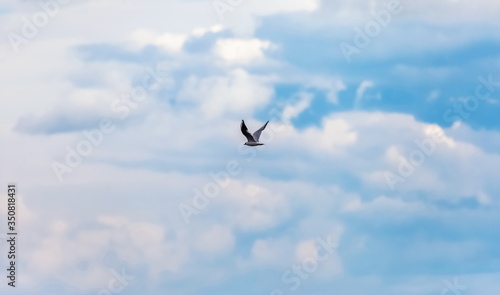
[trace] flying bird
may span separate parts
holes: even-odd
[[[259,129],[253,133],[253,135],[248,132],[248,128],[245,124],[244,120],[242,120],[241,125],[241,130],[243,134],[247,139],[247,142],[243,144],[249,146],[257,146],[264,145],[264,144],[259,142],[259,139],[262,132],[266,127],[269,122],[268,120],[260,129]]]

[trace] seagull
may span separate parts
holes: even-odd
[[[259,142],[259,140],[261,133],[266,127],[269,122],[268,120],[261,128],[256,131],[255,131],[252,136],[248,131],[247,127],[245,124],[244,120],[242,120],[241,125],[241,130],[243,134],[247,139],[247,142],[243,144],[249,146],[257,146],[264,145],[264,144]]]

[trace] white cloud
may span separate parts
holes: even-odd
[[[298,98],[299,96],[299,101],[294,104],[287,104],[283,110],[282,115],[285,121],[298,117],[302,112],[309,108],[310,105],[314,97],[313,94],[306,92],[302,92],[297,94]]]
[[[204,115],[208,118],[214,118],[226,114],[241,114],[249,115],[257,108],[262,106],[269,102],[273,94],[273,90],[270,83],[272,81],[270,77],[252,75],[242,69],[236,69],[229,72],[227,76],[216,76],[201,78],[194,76],[189,77],[185,82],[179,96],[182,99],[196,102]]]
[[[364,95],[367,89],[372,87],[375,85],[372,81],[366,80],[362,82],[356,91],[356,96],[355,100],[354,105],[355,108],[359,108],[362,101],[364,97]]]
[[[337,112],[321,119],[321,125],[298,130],[290,124],[262,149],[253,149],[258,155],[250,162],[234,148],[242,139],[237,126],[242,116],[257,127],[255,113],[270,104],[277,77],[253,72],[245,68],[266,60],[266,52],[277,45],[251,36],[261,16],[291,12],[300,20],[300,13],[325,14],[316,1],[247,1],[235,10],[224,25],[216,25],[210,1],[143,1],[140,5],[113,0],[80,2],[68,7],[16,56],[8,44],[2,44],[0,83],[4,96],[0,128],[3,141],[0,178],[16,180],[21,186],[19,209],[24,239],[21,245],[22,285],[34,287],[46,280],[56,280],[80,290],[107,286],[110,268],[103,264],[102,256],[111,249],[128,264],[144,270],[145,282],[165,286],[165,277],[186,276],[202,281],[214,274],[220,279],[242,274],[242,269],[220,262],[234,256],[253,268],[277,267],[283,269],[310,254],[314,238],[328,232],[345,213],[357,218],[373,211],[375,220],[392,217],[398,212],[414,216],[435,200],[458,203],[464,199],[475,198],[481,206],[497,206],[500,134],[496,131],[475,130],[464,124],[455,129],[444,128],[445,140],[428,159],[398,190],[398,195],[409,196],[425,195],[427,199],[411,202],[382,195],[387,188],[381,172],[394,169],[416,147],[413,141],[430,136],[435,126],[420,122],[408,115],[377,112]],[[50,165],[51,161],[63,159],[65,146],[81,139],[81,134],[62,134],[50,136],[29,136],[11,131],[18,117],[29,114],[54,116],[62,113],[77,114],[85,107],[100,116],[108,115],[110,101],[129,91],[132,81],[143,66],[117,60],[83,61],[75,51],[77,46],[92,44],[129,44],[122,36],[130,36],[136,50],[148,45],[156,45],[175,55],[179,69],[192,70],[184,64],[200,67],[185,80],[179,96],[145,105],[144,117],[112,134],[61,184],[57,183]],[[198,218],[190,228],[178,221],[177,203],[192,195],[192,188],[206,183],[209,172],[218,170],[230,159],[237,159],[244,169]],[[488,0],[475,3],[429,2],[411,3],[403,18],[423,18],[432,23],[481,20],[497,24],[499,4]],[[293,82],[302,85],[297,102],[287,104],[283,112],[294,118],[309,109],[312,99],[311,88],[324,90],[330,103],[339,104],[338,93],[346,88],[342,78],[306,73],[294,79],[291,66],[283,68],[281,83]],[[485,31],[470,30],[445,36],[437,31],[427,43],[421,41],[427,30],[416,34],[405,32],[401,46],[415,50],[437,46],[453,47],[484,38]],[[203,64],[182,50],[188,39],[221,32],[230,26],[234,23],[233,31],[250,32],[245,38],[224,37],[216,42],[212,52],[203,58],[211,61]],[[350,3],[328,2],[341,8],[328,16],[363,20],[383,2],[350,1]],[[3,30],[17,30],[23,7],[37,4],[8,1],[17,13],[0,16]],[[392,71],[412,75],[430,74],[433,78],[445,79],[455,68],[419,69],[403,65]],[[240,248],[239,233],[256,235],[275,231],[276,236],[259,238]],[[339,256],[333,256],[329,273],[341,274],[342,264]],[[353,237],[359,248],[369,247],[369,238]],[[368,79],[357,89],[360,100],[370,85]],[[225,63],[221,68],[212,65],[213,53]],[[88,261],[88,268],[83,272],[75,266]],[[455,254],[461,254],[461,245],[453,245]],[[358,234],[350,226],[345,227],[349,234]],[[437,253],[441,255],[448,246],[444,243]],[[464,244],[474,252],[481,247]]]
[[[293,250],[293,246],[288,240],[284,239],[268,239],[264,240],[256,240],[253,244],[251,250],[251,257],[248,265],[259,266],[267,266],[282,267],[286,267],[291,261],[290,257],[294,256],[289,254],[291,254]]]
[[[268,1],[260,0],[249,1],[245,0],[242,4],[235,7],[229,12],[225,13],[223,22],[238,36],[252,36],[259,24],[259,17],[287,13],[297,13],[301,12],[306,13],[310,13],[316,11],[320,5],[320,0],[287,0],[275,0],[271,6]]]
[[[253,185],[253,189],[258,193],[249,194],[241,182],[235,181],[228,188],[228,195],[224,197],[224,201],[233,209],[228,214],[230,223],[245,231],[258,231],[275,227],[288,218],[290,208],[285,198],[280,194],[272,191],[264,187]]]
[[[239,39],[233,38],[231,39],[221,39],[217,40],[214,50],[215,54],[224,61],[230,64],[241,64],[248,65],[252,63],[258,62],[262,62],[264,59],[264,50],[270,49],[272,44],[268,41],[265,41],[254,38],[255,39]]]
[[[134,31],[132,35],[132,41],[137,47],[141,48],[148,45],[155,45],[160,47],[170,52],[178,53],[182,51],[184,44],[188,38],[188,35],[184,34],[168,33],[157,33],[142,29]]]
[[[201,37],[208,33],[216,33],[220,32],[224,30],[224,26],[219,24],[218,25],[214,25],[208,28],[198,27],[194,29],[193,28],[192,35],[195,37]]]
[[[403,13],[391,17],[421,21],[436,24],[451,24],[455,23],[487,21],[493,23],[499,20],[494,16],[500,12],[500,5],[496,2],[485,0],[481,0],[474,4],[466,1],[446,0],[437,2],[432,0],[418,1],[419,2],[402,0],[394,3],[399,3],[403,9]],[[327,12],[331,19],[340,19],[347,23],[353,24],[353,22],[365,22],[376,14],[383,10],[387,10],[387,2],[382,0],[365,1],[361,0],[353,0],[351,1],[322,1],[322,9]]]
[[[33,262],[26,274],[33,286],[45,278],[56,278],[72,286],[101,287],[110,271],[97,258],[113,245],[120,245],[114,249],[118,256],[132,265],[144,263],[152,277],[160,278],[162,272],[181,273],[187,271],[184,267],[199,257],[197,253],[212,259],[233,253],[237,238],[237,232],[245,231],[258,232],[273,229],[288,221],[293,222],[293,214],[299,211],[305,214],[291,233],[283,233],[272,239],[256,239],[247,253],[238,256],[240,269],[269,267],[285,269],[311,252],[311,240],[328,233],[338,214],[345,213],[367,216],[367,212],[379,219],[380,212],[400,212],[412,216],[424,211],[422,201],[410,203],[397,198],[378,197],[367,201],[365,196],[348,195],[340,190],[324,188],[320,179],[311,180],[300,176],[301,170],[289,183],[266,177],[258,173],[259,163],[257,159],[245,168],[245,172],[231,181],[231,185],[204,211],[198,216],[199,224],[189,228],[171,221],[163,222],[144,221],[150,216],[169,216],[179,214],[175,210],[177,203],[185,196],[189,198],[192,186],[206,182],[198,170],[177,173],[153,172],[146,168],[121,169],[113,164],[92,163],[80,168],[78,176],[58,187],[58,196],[70,195],[83,185],[91,184],[88,194],[104,201],[104,211],[116,210],[116,204],[120,204],[121,215],[104,214],[96,217],[98,229],[81,229],[72,222],[55,215],[55,222],[39,225],[44,229],[36,236],[36,230],[25,226],[25,234],[41,241],[37,243],[26,241],[25,257]],[[278,168],[290,170],[294,161],[305,162],[306,172],[321,176],[329,166],[343,173],[359,172],[361,184],[375,191],[380,187],[362,176],[378,170],[389,168],[383,154],[393,146],[395,162],[413,148],[414,139],[425,138],[435,126],[417,121],[409,115],[362,112],[343,112],[326,118],[321,126],[301,131],[290,128],[289,133],[285,133],[259,157],[266,157],[266,169],[272,171]],[[416,174],[408,180],[413,184],[402,187],[402,192],[423,191],[438,195],[437,198],[448,200],[450,195],[465,198],[477,192],[481,204],[494,204],[494,172],[499,161],[498,156],[486,153],[472,144],[461,141],[444,129],[447,140],[421,169],[423,175],[429,175],[435,182]],[[123,149],[138,159],[137,150],[158,160],[150,146],[161,147],[157,142],[148,142],[144,133],[162,130],[165,121],[156,121],[153,125],[138,126],[115,136],[117,140],[102,147],[111,159]],[[340,256],[335,255],[325,264],[325,278],[343,272]],[[37,216],[43,216],[52,209],[50,195],[35,211]],[[151,199],[155,205],[147,214],[138,217],[135,204],[151,203]],[[102,189],[119,183],[122,191],[111,191],[118,201],[111,201],[107,195],[102,195]],[[73,269],[81,260],[93,262],[84,275]],[[138,201],[135,195],[146,187],[157,194],[154,200],[145,194]],[[195,135],[196,125],[186,124],[181,131],[172,128],[169,132],[184,132]],[[140,147],[122,145],[132,135],[140,143]],[[206,136],[217,139],[220,128],[208,128]],[[332,153],[325,159],[324,152],[334,150],[336,146],[345,148],[342,154]],[[319,143],[320,149],[314,145],[295,142],[295,137]],[[282,157],[273,158],[273,149],[286,152]],[[322,145],[320,140],[330,136],[337,139]],[[37,138],[39,145],[50,147],[44,138]],[[199,137],[186,138],[195,147]],[[215,155],[216,161],[224,163],[229,159]],[[36,151],[34,155],[27,155],[25,159],[40,158]],[[297,149],[302,156],[297,158],[292,153]],[[195,156],[199,150],[184,151]],[[367,156],[367,151],[382,151]],[[318,278],[323,278],[323,271],[318,270]],[[450,169],[457,171],[456,175],[447,173]],[[466,179],[460,176],[468,173],[472,176]],[[217,120],[219,124],[226,124],[227,120]],[[12,160],[6,159],[5,164],[12,165]],[[337,184],[341,187],[346,184],[339,180]],[[500,137],[497,132],[488,136]],[[176,133],[164,133],[176,137]],[[81,220],[90,220],[85,215]],[[286,143],[287,149],[280,147]]]
[[[305,0],[307,1],[293,0],[289,1],[283,0],[277,0],[271,5],[264,0],[256,0],[258,1],[249,2],[250,9],[257,15],[268,15],[281,13],[292,12],[305,11],[310,12],[314,11],[319,8],[319,1],[315,0]]]
[[[375,214],[380,214],[383,212],[391,211],[392,212],[397,212],[397,214],[405,214],[409,216],[414,216],[415,213],[419,213],[425,212],[426,207],[423,204],[415,202],[413,203],[403,201],[399,199],[389,198],[385,196],[381,196],[374,199],[373,201],[365,203],[361,203],[357,206],[355,208],[351,208],[352,211],[360,211],[364,214],[373,212]]]
[[[326,91],[328,101],[334,104],[339,104],[338,95],[339,92],[346,89],[346,86],[340,78],[336,77],[318,76],[313,76],[307,83],[306,81],[306,86],[320,89]]]
[[[347,121],[341,118],[332,117],[323,119],[321,130],[313,127],[307,129],[303,132],[296,134],[298,142],[302,142],[306,145],[311,146],[310,143],[314,142],[317,143],[310,148],[336,153],[335,152],[341,151],[357,142],[358,135],[356,131],[351,127]]]
[[[230,228],[218,225],[216,225],[204,230],[198,238],[196,242],[195,248],[199,251],[204,253],[215,254],[226,254],[231,251],[235,243],[235,239],[232,233]]]
[[[315,257],[316,255],[316,242],[313,240],[307,240],[299,243],[296,248],[295,253],[295,258],[297,262],[301,262],[308,258]]]

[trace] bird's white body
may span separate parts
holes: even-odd
[[[257,146],[264,145],[263,143],[255,142],[247,142],[243,145],[252,146]]]

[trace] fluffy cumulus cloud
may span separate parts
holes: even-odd
[[[183,101],[192,102],[198,106],[205,116],[212,118],[225,114],[248,113],[268,103],[273,93],[273,90],[270,84],[272,77],[260,76],[252,75],[243,69],[238,68],[222,76],[213,76],[201,78],[195,76],[191,76],[186,79],[180,93],[179,98]]]
[[[487,0],[472,4],[464,1],[401,1],[402,12],[390,14],[388,1],[140,1],[53,1],[40,2],[2,1],[0,9],[0,77],[1,98],[0,119],[0,178],[18,183],[19,249],[19,294],[115,294],[245,294],[332,293],[401,294],[452,294],[498,292],[496,280],[500,271],[498,244],[498,177],[500,138],[498,114],[500,88],[498,38],[492,29],[498,25],[499,4]],[[264,147],[247,148],[238,126],[243,118],[252,131],[271,120],[261,137]],[[343,41],[356,47],[349,63],[338,48]],[[369,21],[379,21],[380,33],[364,32]],[[0,218],[5,221],[6,206],[0,206]],[[0,199],[8,199],[4,190]]]
[[[247,40],[235,39],[222,39],[217,41],[216,45],[215,50],[216,55],[224,61],[229,63],[244,64],[248,64],[254,62],[262,61],[264,55],[263,51],[271,46],[269,42],[263,41],[256,39]]]
[[[177,52],[181,51],[185,42],[186,42],[187,36],[182,34],[177,34],[169,33],[159,34],[145,30],[138,30],[132,33],[132,41],[136,47],[141,48],[148,45],[154,45],[171,52]]]

